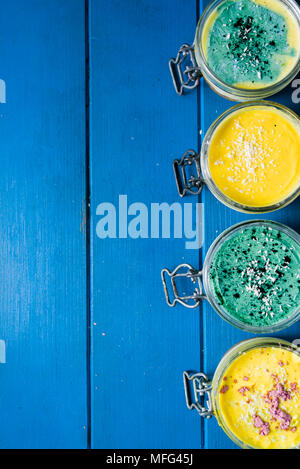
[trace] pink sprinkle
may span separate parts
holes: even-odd
[[[290,426],[291,418],[292,417],[288,414],[285,414],[285,416],[280,425],[280,429],[283,430],[288,430]]]
[[[295,425],[291,430],[293,431],[291,432],[296,432],[297,428]]]
[[[277,394],[276,390],[271,390],[273,391],[269,391],[267,395],[267,396],[269,400],[269,401],[274,398],[277,398]]]
[[[284,365],[285,364],[281,361],[278,362],[279,366],[283,367]]]
[[[278,397],[284,400],[289,400],[291,399],[291,395],[289,391],[285,390],[282,386],[282,389],[280,393],[279,395],[278,393]]]
[[[284,401],[292,399],[291,398],[291,396],[289,392],[285,390],[282,384],[278,383],[276,386],[276,390],[277,396],[278,398],[284,400]]]
[[[248,381],[249,379],[249,377],[248,376],[244,376],[243,379],[244,381]]]
[[[270,432],[270,428],[269,423],[265,422],[257,415],[255,415],[254,418],[254,427],[256,428],[260,428],[260,435],[265,436],[267,436]]]
[[[291,399],[291,395],[290,392],[286,391],[281,383],[277,383],[274,389],[268,392],[267,397],[267,402],[270,402],[270,400],[277,398],[284,400],[284,401],[289,400]]]
[[[259,433],[261,434],[259,435],[265,436],[269,435],[270,431],[270,428],[269,423],[265,422],[264,422],[262,427]]]
[[[270,414],[275,418],[277,418],[277,414],[276,416],[279,406],[279,400],[280,399],[276,398],[271,402],[270,409]]]
[[[280,421],[280,429],[283,430],[287,430],[289,427],[292,419],[290,415],[279,408],[279,399],[277,396],[272,402],[270,406],[270,412],[271,416]]]
[[[295,391],[299,388],[298,387],[296,382],[292,383],[291,383],[290,387],[291,391]]]
[[[238,390],[244,397],[245,393],[245,392],[249,391],[249,388],[244,386],[245,387],[242,387]]]
[[[230,386],[226,385],[224,386],[220,389],[220,393],[222,393],[222,394],[227,392],[229,388],[229,387]]]
[[[256,428],[260,428],[262,427],[264,423],[260,416],[256,415],[254,417],[254,427]]]

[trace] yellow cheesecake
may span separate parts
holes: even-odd
[[[219,409],[226,425],[237,438],[248,446],[261,449],[290,449],[300,445],[300,358],[296,353],[277,347],[269,347],[256,348],[243,353],[232,362],[221,379],[217,395]]]
[[[290,117],[286,112],[275,107],[258,105],[241,108],[230,114],[218,125],[211,138],[208,156],[209,170],[213,181],[222,193],[235,202],[251,207],[268,207],[281,202],[297,191],[300,186],[300,121],[295,117]]]

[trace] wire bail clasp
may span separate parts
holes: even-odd
[[[183,44],[180,48],[176,57],[169,60],[169,67],[175,90],[178,95],[182,95],[185,89],[187,90],[191,90],[197,87],[199,84],[202,74],[201,70],[197,65],[194,53],[194,46],[187,44]]]
[[[184,197],[187,193],[195,195],[199,195],[202,191],[204,183],[201,172],[200,159],[200,155],[196,151],[192,150],[186,151],[181,159],[177,159],[173,161],[173,168],[178,192],[180,197]],[[187,173],[187,169],[192,170],[192,174],[188,175]]]
[[[203,293],[202,278],[202,272],[193,268],[190,264],[181,264],[172,272],[166,268],[162,269],[161,274],[162,281],[165,295],[167,303],[170,307],[174,307],[178,303],[188,308],[195,308],[199,306],[202,300],[206,298],[205,294]],[[196,285],[192,294],[190,295],[184,295],[180,296],[178,292],[176,278],[185,278],[190,279],[193,285]],[[170,299],[169,291],[166,280],[167,275],[170,279],[172,288],[173,300]]]
[[[212,383],[204,373],[198,373],[194,374],[186,371],[183,374],[184,389],[185,391],[186,404],[189,410],[196,409],[200,416],[207,419],[211,418],[213,415],[212,394],[211,396],[212,388]]]

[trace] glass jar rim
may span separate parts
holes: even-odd
[[[300,128],[300,118],[297,114],[287,107],[281,104],[271,101],[258,100],[245,103],[241,103],[230,108],[223,113],[211,124],[204,137],[201,149],[201,169],[205,183],[216,198],[225,205],[237,211],[255,214],[266,213],[278,210],[292,203],[300,194],[300,179],[298,185],[293,192],[280,202],[267,206],[250,206],[237,202],[230,198],[223,192],[219,188],[214,182],[210,172],[209,163],[209,153],[211,140],[219,125],[229,116],[242,109],[246,109],[250,107],[266,107],[275,108],[294,120]]]
[[[271,227],[279,231],[284,233],[291,238],[300,246],[300,235],[295,231],[289,227],[281,223],[269,220],[262,220],[258,219],[241,222],[232,226],[221,233],[212,244],[209,249],[205,258],[203,269],[203,283],[205,292],[207,299],[213,308],[219,315],[223,319],[230,324],[241,330],[252,333],[261,334],[277,332],[288,327],[297,322],[300,316],[300,303],[295,312],[276,324],[262,327],[254,326],[244,323],[230,315],[228,312],[217,303],[215,296],[210,285],[209,274],[212,262],[216,253],[225,241],[229,239],[238,231],[244,228],[254,226],[264,226]]]
[[[255,449],[255,448],[243,442],[231,431],[222,415],[222,413],[219,407],[218,402],[217,394],[221,380],[229,367],[237,357],[246,352],[256,348],[267,347],[274,347],[283,349],[294,353],[300,356],[299,348],[295,345],[285,340],[272,337],[261,337],[259,338],[254,338],[245,340],[236,344],[227,351],[220,361],[215,371],[212,381],[212,392],[211,394],[214,414],[219,424],[223,430],[232,441],[240,447],[246,449]],[[295,448],[300,448],[300,445]]]
[[[202,45],[202,36],[207,20],[216,8],[221,4],[228,0],[213,0],[206,8],[203,12],[198,22],[194,41],[195,55],[197,63],[200,68],[203,75],[207,80],[210,83],[218,89],[224,91],[227,95],[233,99],[242,100],[261,99],[277,93],[290,83],[296,76],[300,70],[300,52],[299,55],[298,60],[290,73],[277,82],[263,88],[249,89],[244,89],[227,83],[222,80],[212,71],[207,62]],[[295,0],[276,0],[285,6],[297,21],[299,29],[300,31],[300,8]]]

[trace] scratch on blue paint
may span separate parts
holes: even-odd
[[[5,102],[6,104],[6,84],[4,80],[0,79],[0,103],[4,104]]]
[[[0,340],[0,363],[6,363],[6,344],[4,340]]]

